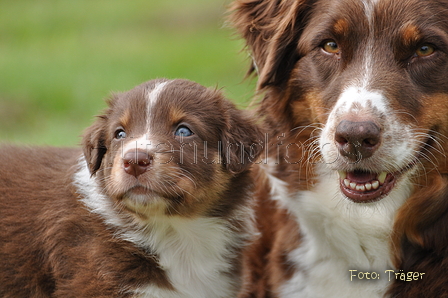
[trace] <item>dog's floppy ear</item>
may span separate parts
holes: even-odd
[[[104,156],[107,150],[106,143],[106,131],[107,115],[100,115],[94,123],[89,127],[85,131],[83,135],[82,142],[83,150],[86,162],[87,162],[91,175],[94,175],[100,167]]]
[[[229,109],[233,112],[228,113],[229,117],[227,127],[222,132],[221,140],[222,142],[222,158],[227,169],[233,174],[237,174],[249,169],[252,164],[255,163],[263,150],[263,143],[262,145],[263,135],[261,129],[254,121],[247,111],[238,110],[233,107]]]
[[[286,82],[287,77],[290,73],[295,64],[300,57],[297,52],[297,46],[299,38],[305,26],[303,26],[307,19],[311,0],[285,0],[281,1],[275,0],[270,1],[252,0],[235,0],[231,8],[231,15],[230,20],[234,25],[245,40],[249,50],[252,56],[253,64],[248,74],[254,71],[258,72],[258,89],[262,89],[270,85],[279,85]]]

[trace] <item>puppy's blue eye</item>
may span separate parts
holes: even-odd
[[[115,133],[115,138],[118,139],[122,139],[126,138],[127,134],[126,133],[123,129],[118,129]]]
[[[178,136],[186,137],[190,136],[194,134],[188,127],[184,126],[179,126],[175,132],[175,135]]]

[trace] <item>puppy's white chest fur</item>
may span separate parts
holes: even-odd
[[[192,219],[172,218],[168,219],[156,218],[148,231],[133,235],[130,240],[137,243],[144,243],[159,255],[159,265],[166,271],[171,282],[175,288],[175,291],[168,291],[155,286],[142,287],[135,291],[136,296],[145,298],[154,297],[183,297],[187,298],[228,297],[232,295],[229,276],[227,275],[231,264],[228,263],[228,246],[234,241],[228,228],[219,219],[202,218]]]
[[[83,196],[82,201],[91,211],[101,216],[108,225],[117,229],[117,237],[135,244],[137,246],[154,253],[158,258],[158,263],[165,272],[175,290],[169,290],[150,283],[139,288],[129,290],[135,297],[150,298],[160,297],[169,298],[217,298],[232,297],[237,285],[233,285],[230,272],[232,267],[231,261],[233,257],[231,248],[242,243],[244,235],[236,235],[231,230],[231,224],[219,218],[208,218],[204,217],[188,218],[176,216],[167,216],[162,213],[153,214],[144,222],[140,221],[131,223],[116,211],[109,199],[99,191],[100,189],[95,179],[90,177],[85,161],[81,158],[80,169],[75,176],[75,183],[79,193]]]
[[[275,197],[295,215],[300,227],[302,235],[302,242],[300,246],[289,254],[289,259],[297,266],[298,270],[294,275],[281,289],[281,297],[382,297],[389,282],[385,270],[392,269],[389,247],[389,239],[393,224],[393,219],[397,210],[408,196],[410,192],[409,183],[400,183],[390,195],[379,202],[366,204],[359,204],[353,203],[343,197],[339,189],[337,174],[322,173],[320,182],[316,185],[312,191],[304,191],[291,195],[285,195],[286,191],[282,190],[281,182],[274,180],[274,191],[278,192]],[[379,279],[365,279],[351,278],[352,273],[358,275],[359,271],[379,274]]]

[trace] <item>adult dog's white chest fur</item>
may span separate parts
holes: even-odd
[[[274,197],[295,216],[301,231],[301,245],[289,254],[289,260],[296,265],[298,270],[291,279],[282,286],[280,296],[284,298],[303,297],[315,298],[324,297],[383,297],[389,282],[387,270],[393,269],[390,254],[389,243],[395,213],[409,195],[412,187],[408,181],[403,181],[385,198],[379,202],[362,204],[354,203],[343,197],[339,189],[337,173],[329,173],[321,169],[320,181],[311,191],[301,191],[291,195],[286,193],[285,183],[271,176],[270,178]],[[359,272],[370,273],[370,277],[376,277],[375,272],[380,278],[367,280],[367,275],[361,280],[357,277]]]

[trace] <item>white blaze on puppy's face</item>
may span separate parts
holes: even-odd
[[[158,100],[161,93],[164,89],[169,83],[170,82],[161,82],[163,83],[158,83],[154,88],[147,93],[147,100],[148,98],[147,105],[147,130],[149,134],[151,130],[150,123],[150,119],[152,119],[152,114],[157,112],[154,109],[154,108]]]

